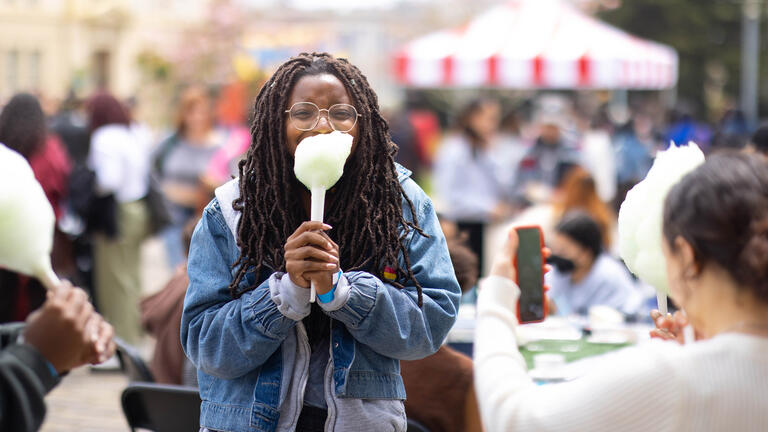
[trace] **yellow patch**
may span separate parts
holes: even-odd
[[[396,275],[395,270],[389,267],[385,267],[384,270],[383,274],[386,279],[390,280],[394,280],[396,279]]]

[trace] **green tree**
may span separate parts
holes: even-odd
[[[624,0],[619,8],[600,12],[600,18],[637,36],[657,41],[674,47],[679,53],[679,68],[678,91],[679,98],[693,104],[699,115],[716,116],[731,102],[738,103],[740,72],[741,24],[742,1],[737,0]],[[760,78],[764,90],[768,74],[766,56],[761,54]],[[762,13],[761,32],[765,36],[765,17]],[[766,43],[762,42],[761,53],[765,53]]]

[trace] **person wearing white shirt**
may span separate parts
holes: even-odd
[[[138,302],[141,291],[139,264],[140,260],[140,246],[149,233],[149,214],[145,198],[149,187],[150,155],[150,143],[147,135],[131,125],[128,113],[118,100],[106,93],[99,93],[92,98],[88,106],[91,134],[91,142],[88,160],[89,167],[95,172],[96,193],[100,196],[114,195],[115,207],[114,220],[117,232],[113,235],[97,231],[93,237],[94,276],[97,304],[100,311],[114,326],[116,334],[130,343],[139,343],[141,332]]]
[[[664,213],[663,246],[672,298],[685,310],[687,319],[700,337],[696,342],[683,345],[676,342],[655,340],[647,344],[627,349],[604,361],[599,371],[571,382],[541,386],[535,385],[527,373],[525,363],[517,347],[515,310],[520,289],[514,284],[515,270],[511,264],[517,249],[517,235],[511,230],[507,243],[496,258],[490,276],[481,283],[475,344],[475,383],[482,417],[486,431],[768,431],[768,258],[768,166],[764,161],[745,155],[715,155],[678,183],[667,196]],[[680,329],[668,318],[656,315],[658,328],[653,333],[672,340],[679,337]]]
[[[500,106],[497,100],[480,98],[472,101],[463,108],[457,117],[455,132],[448,135],[441,144],[436,156],[434,167],[434,176],[436,191],[442,204],[441,215],[446,221],[455,222],[459,230],[466,233],[468,246],[478,257],[478,271],[483,267],[483,233],[487,223],[502,220],[511,214],[512,184],[505,184],[503,172],[512,168],[511,163],[505,163],[506,156],[496,137],[500,116]]]

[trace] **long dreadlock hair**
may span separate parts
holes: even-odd
[[[285,271],[284,246],[287,239],[308,216],[299,198],[305,188],[294,176],[293,157],[285,146],[286,109],[294,85],[301,77],[331,73],[342,82],[361,116],[358,121],[357,148],[345,164],[343,176],[334,187],[334,196],[344,198],[332,200],[327,208],[325,221],[334,228],[328,233],[340,247],[340,266],[346,270],[366,270],[382,278],[385,265],[395,269],[396,280],[392,284],[401,290],[409,279],[417,286],[418,306],[422,306],[422,290],[412,271],[408,252],[404,243],[406,236],[412,231],[428,237],[419,227],[413,203],[405,194],[397,178],[394,160],[398,147],[390,139],[388,124],[380,114],[377,97],[363,74],[345,59],[336,58],[326,53],[303,53],[283,63],[261,89],[256,99],[251,130],[252,141],[245,159],[239,163],[240,197],[233,202],[233,208],[242,214],[238,227],[237,245],[240,249],[240,255],[233,268],[237,268],[236,276],[228,288],[235,299],[256,287],[237,288],[251,266],[259,276],[264,265],[275,271]],[[403,218],[403,198],[409,207],[414,221]],[[400,268],[397,259],[401,252],[406,268]]]

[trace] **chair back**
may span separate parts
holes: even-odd
[[[121,369],[128,377],[131,382],[155,382],[154,378],[149,368],[141,356],[136,348],[130,345],[120,338],[116,337],[114,339],[117,347],[116,352],[120,365]]]
[[[121,399],[122,407],[126,419],[133,432],[138,428],[145,429],[155,432],[195,432],[199,430],[199,424],[201,400],[197,389],[193,387],[144,383],[132,383],[123,391]]]
[[[410,418],[408,418],[407,421],[407,432],[430,432],[429,429],[417,421]]]

